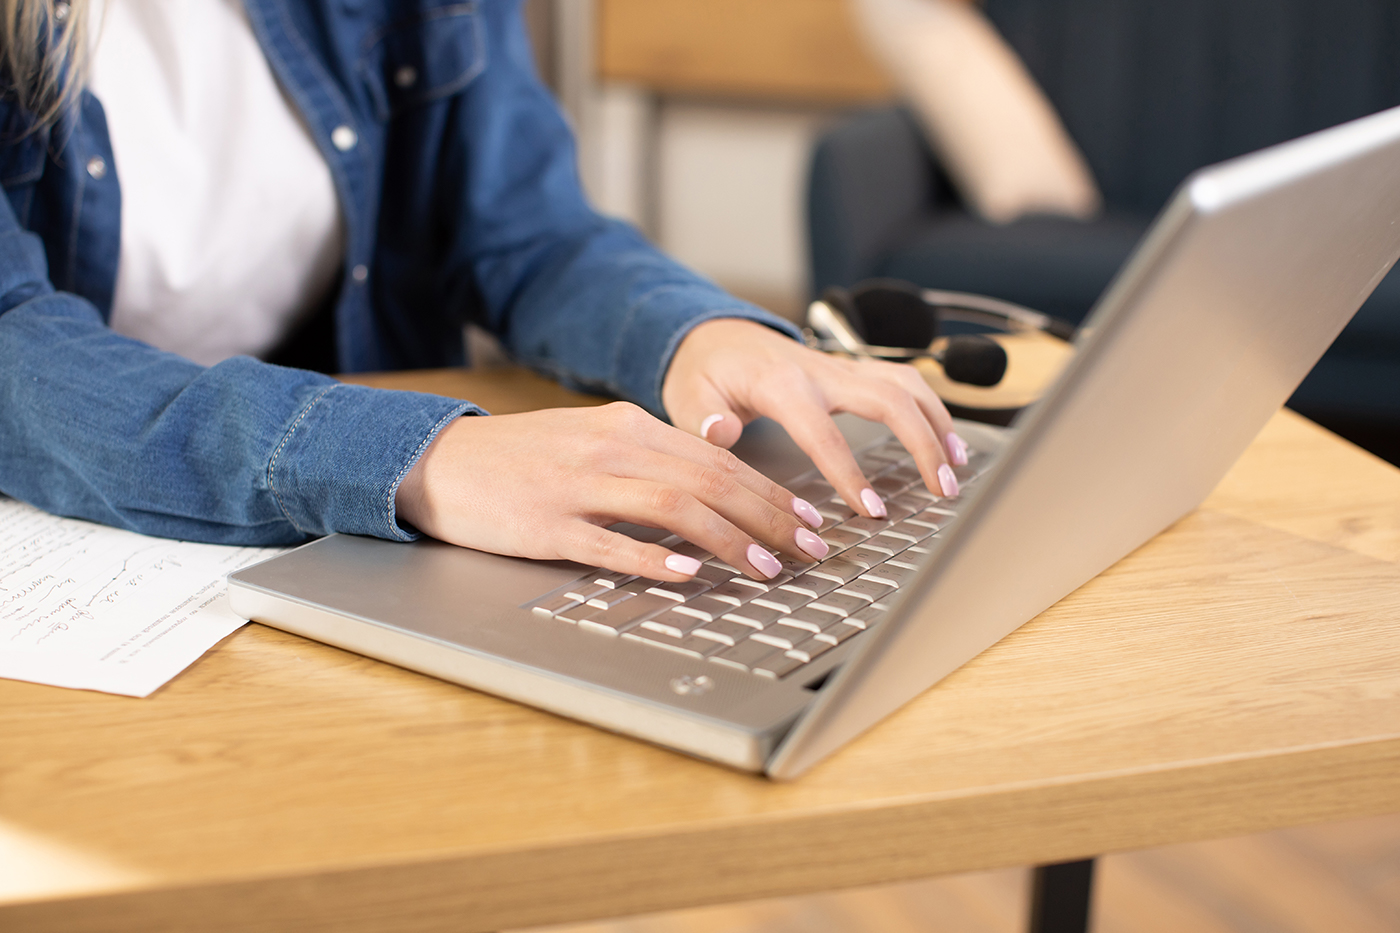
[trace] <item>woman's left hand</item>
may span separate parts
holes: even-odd
[[[949,496],[958,495],[957,482],[950,465],[966,464],[967,446],[955,432],[949,412],[913,365],[835,357],[814,351],[770,328],[749,320],[722,318],[696,326],[682,341],[665,376],[661,399],[674,425],[727,449],[737,441],[745,424],[763,415],[781,424],[846,502],[871,517],[884,517],[885,504],[870,486],[831,415],[839,411],[886,424],[914,458],[928,487]]]

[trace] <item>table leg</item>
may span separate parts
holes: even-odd
[[[1029,926],[1030,933],[1087,933],[1089,926],[1092,886],[1095,860],[1092,858],[1078,861],[1038,866],[1034,868],[1031,899]]]

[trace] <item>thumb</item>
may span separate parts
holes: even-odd
[[[708,380],[702,379],[688,398],[680,400],[671,414],[673,422],[677,427],[695,434],[719,447],[730,448],[738,441],[743,429],[743,420],[733,411],[725,398]]]

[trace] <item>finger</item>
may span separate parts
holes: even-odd
[[[903,387],[879,378],[848,382],[842,387],[840,395],[831,400],[841,408],[869,420],[880,421],[888,426],[900,442],[912,455],[928,488],[950,498],[959,494],[958,484],[933,425],[913,395]]]
[[[766,397],[759,402],[761,412],[781,424],[847,504],[868,517],[883,518],[888,514],[883,501],[870,485],[857,463],[846,440],[833,420],[828,409],[809,393],[792,393],[778,404],[772,397]]]
[[[557,549],[559,557],[577,562],[654,580],[681,582],[692,578],[701,566],[701,562],[695,558],[675,553],[660,545],[643,542],[582,520],[576,520],[557,538]]]
[[[629,465],[632,477],[672,485],[683,490],[748,534],[796,560],[806,562],[825,558],[829,547],[797,518],[794,502],[804,505],[818,526],[822,519],[813,506],[800,500],[737,460],[732,453],[721,450],[707,451],[706,462],[698,462],[643,449],[636,454]],[[752,472],[763,488],[762,493],[751,488],[744,481]]]
[[[716,446],[684,432],[655,422],[655,428],[646,432],[644,447],[660,454],[687,461],[728,477],[787,516],[795,516],[812,528],[821,527],[822,519],[812,504],[800,498],[743,462],[723,446]],[[635,442],[628,448],[626,460],[619,459],[613,467],[615,473],[662,482],[669,481],[674,464],[651,463],[647,471],[639,472],[633,462],[637,446]],[[773,545],[790,551],[793,535],[786,535],[784,542],[772,541]],[[700,496],[708,502],[716,501],[717,496]],[[730,418],[738,425],[738,416],[731,414]]]
[[[913,397],[941,440],[947,460],[954,466],[965,466],[968,461],[968,445],[956,432],[953,420],[945,405],[928,383],[921,372],[914,366],[906,364],[894,364],[893,374]]]
[[[687,492],[673,485],[644,480],[607,477],[600,481],[590,498],[599,505],[596,517],[600,522],[625,521],[669,531],[703,548],[757,580],[771,580],[781,569],[781,562],[737,526]]]
[[[667,412],[676,426],[718,447],[728,449],[738,441],[743,429],[743,420],[731,408],[724,396],[706,379],[700,379],[692,392],[673,406],[676,410]]]

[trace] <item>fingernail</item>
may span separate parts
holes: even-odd
[[[823,522],[822,516],[810,502],[795,496],[792,501],[792,510],[800,519],[813,528],[819,528]]]
[[[768,579],[776,577],[782,569],[779,560],[757,544],[750,544],[746,553],[748,561],[757,571]]]
[[[708,440],[707,436],[710,429],[715,425],[723,421],[725,416],[722,414],[715,413],[705,418],[702,422],[700,428],[700,438]]]
[[[959,485],[952,469],[949,465],[944,464],[939,467],[937,472],[941,489],[945,497],[955,497],[959,495]]]
[[[829,546],[822,539],[812,532],[803,528],[798,528],[795,532],[795,539],[799,548],[817,560],[824,558],[829,553]]]
[[[701,561],[688,556],[677,554],[671,554],[665,558],[664,565],[671,571],[689,576],[693,576],[698,572],[702,565]]]
[[[968,462],[966,442],[957,434],[950,431],[946,436],[946,448],[954,465],[966,465]]]
[[[861,491],[860,496],[861,501],[867,511],[872,517],[879,518],[883,518],[887,516],[887,510],[885,504],[875,491],[869,487]]]

